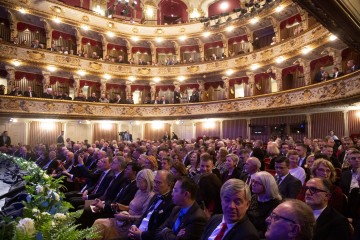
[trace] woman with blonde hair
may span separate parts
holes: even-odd
[[[150,200],[154,194],[153,190],[154,182],[154,175],[152,170],[148,169],[144,169],[138,172],[136,179],[136,182],[138,189],[133,200],[132,200],[128,206],[117,204],[117,208],[122,212],[114,214],[114,218],[110,218],[98,219],[94,222],[93,226],[99,231],[100,239],[114,239],[112,238],[121,239],[127,238],[128,230],[133,223],[141,217],[146,210]]]
[[[226,167],[225,164],[226,160],[226,156],[229,154],[227,149],[225,148],[227,147],[221,147],[218,151],[216,157],[215,168],[218,169],[221,175],[226,171]]]
[[[274,177],[270,173],[263,171],[253,174],[251,181],[251,189],[253,194],[251,199],[251,203],[249,208],[247,214],[250,220],[258,231],[260,238],[264,238],[267,227],[265,220],[269,216],[273,209],[277,207],[281,202],[282,198],[277,185]]]

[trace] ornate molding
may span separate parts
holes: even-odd
[[[85,117],[91,119],[112,119],[116,120],[125,119],[163,119],[171,119],[195,117],[218,117],[220,113],[222,117],[255,115],[279,113],[283,111],[298,109],[300,111],[309,106],[316,107],[316,106],[323,107],[327,105],[336,107],[339,104],[359,102],[360,98],[360,76],[358,72],[333,80],[296,89],[264,95],[229,100],[189,104],[149,105],[123,105],[57,100],[50,101],[46,99],[6,96],[0,96],[0,115],[10,115],[15,116],[19,115],[29,117],[33,116],[42,117],[58,117],[62,118],[81,117]]]

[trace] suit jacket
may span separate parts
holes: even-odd
[[[62,137],[60,134],[57,138],[57,144],[64,144],[65,143],[63,135]]]
[[[255,157],[259,159],[261,163],[261,165],[260,170],[264,171],[265,169],[265,164],[264,159],[266,154],[265,154],[264,150],[258,147],[255,147],[252,151],[250,158],[251,157]],[[271,164],[270,164],[270,168],[273,169],[275,168],[272,168]]]
[[[240,179],[240,178],[242,174],[240,170],[240,168],[239,170],[236,166],[231,175],[228,175],[228,170],[225,171],[222,176],[222,182],[224,183],[228,180],[232,178]]]
[[[175,104],[180,103],[180,99],[181,97],[180,92],[176,91],[174,91],[174,98],[173,103]]]
[[[30,97],[30,92],[28,91],[24,91],[24,96],[26,97]],[[33,91],[31,91],[32,97],[37,97],[36,93]]]
[[[122,172],[118,174],[118,176],[111,181],[103,196],[100,198],[101,200],[110,201],[112,202],[115,198],[118,192],[120,191],[121,187],[125,180],[124,175],[124,171],[122,171]]]
[[[204,212],[196,202],[188,209],[185,215],[181,219],[179,227],[174,232],[173,228],[176,222],[181,209],[178,205],[174,208],[171,214],[164,224],[158,229],[159,233],[163,240],[167,240],[178,239],[177,235],[181,229],[185,229],[185,234],[181,236],[181,239],[186,239],[193,240],[200,239],[201,236],[207,222],[207,218]]]
[[[335,78],[340,77],[344,75],[344,73],[342,72],[337,72],[337,76],[335,77],[336,73],[333,74],[333,78]]]
[[[345,240],[350,240],[350,224],[346,218],[331,207],[327,206],[317,219],[314,231],[313,240],[336,240],[340,239]]]
[[[119,98],[121,99],[115,99],[112,101],[111,102],[111,103],[120,104],[124,104],[125,103],[125,99]]]
[[[15,96],[22,95],[22,91],[18,90],[17,92],[14,88],[8,95]]]
[[[148,226],[148,230],[142,232],[141,237],[142,240],[153,240],[157,229],[161,226],[170,215],[175,205],[173,204],[172,199],[171,192],[168,193],[168,194],[164,196],[164,198],[157,208],[154,211],[151,216],[149,220]],[[149,210],[156,201],[158,197],[158,195],[156,195],[150,200],[148,208],[144,213],[135,223],[136,226],[139,227],[142,221],[147,215],[149,212]]]
[[[88,195],[88,199],[91,200],[97,198],[98,198],[104,194],[107,188],[114,177],[114,172],[111,170],[110,170],[103,179],[98,188],[96,192],[95,192],[97,184],[94,185],[93,188],[88,189],[88,191],[90,194]],[[101,179],[100,177],[99,182]],[[86,169],[85,167],[84,169]]]
[[[344,194],[349,195],[350,191],[350,187],[352,178],[352,170],[343,171],[341,175],[340,186]]]
[[[53,95],[46,92],[44,94],[43,92],[42,98],[53,99],[57,98]]]
[[[296,178],[289,173],[282,181],[279,186],[279,190],[283,198],[291,198],[296,199],[296,198],[302,187],[301,181]]]
[[[11,139],[8,135],[7,138],[4,142],[4,140],[2,134],[0,137],[0,147],[6,145],[8,146],[11,145]]]
[[[223,240],[233,240],[238,239],[255,240],[260,239],[257,231],[246,215],[242,219],[233,226],[222,239]],[[212,233],[222,221],[224,215],[220,214],[218,215],[214,215],[209,221],[201,238],[201,240],[206,240],[210,237]]]

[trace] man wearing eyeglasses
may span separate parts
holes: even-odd
[[[305,201],[308,206],[312,209],[314,216],[316,220],[316,227],[315,225],[313,240],[317,240],[338,239],[346,240],[351,239],[350,230],[350,225],[348,220],[334,209],[328,205],[329,200],[331,196],[332,183],[327,179],[315,178],[311,178],[306,184]]]
[[[268,226],[267,230],[265,234],[266,240],[287,240],[294,239],[311,240],[313,235],[313,231],[315,224],[315,220],[311,208],[303,202],[299,200],[292,199],[284,202],[280,204],[274,209],[270,215],[266,220]]]

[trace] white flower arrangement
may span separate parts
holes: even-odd
[[[35,224],[33,219],[29,218],[24,218],[22,219],[21,219],[16,227],[19,231],[20,231],[26,236],[31,236],[35,234]]]
[[[44,187],[41,185],[36,185],[36,189],[35,187],[36,191],[37,195],[38,194],[43,192],[44,191]]]

